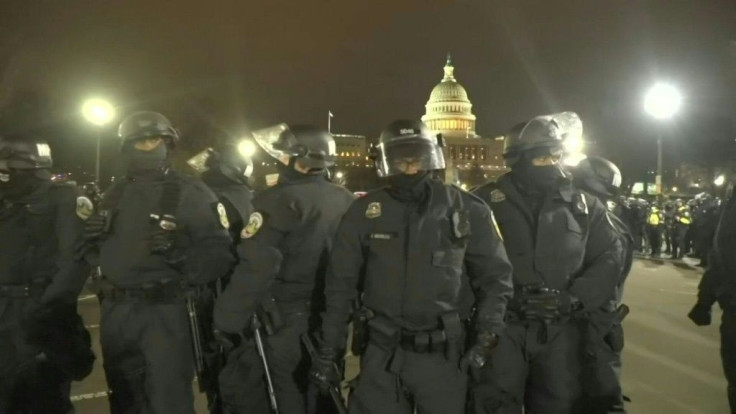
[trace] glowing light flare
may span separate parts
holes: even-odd
[[[249,158],[253,156],[256,150],[256,147],[254,143],[250,140],[242,140],[238,145],[238,150],[242,157]]]
[[[725,176],[721,174],[722,175],[717,176],[713,182],[716,186],[722,186],[725,182]]]
[[[344,177],[344,173],[342,171],[338,171],[337,173],[336,171],[335,177],[338,179],[342,179]]]
[[[583,159],[587,158],[587,155],[580,152],[576,152],[574,153],[570,153],[565,155],[562,161],[562,163],[566,166],[572,167],[576,167]]]
[[[657,83],[646,92],[644,99],[644,108],[646,112],[654,118],[663,120],[668,119],[675,115],[681,107],[683,98],[679,91],[674,86],[664,83]]]
[[[82,106],[82,113],[86,120],[94,125],[101,126],[107,124],[115,118],[116,112],[111,103],[103,99],[93,98],[85,101]]]
[[[678,190],[678,188],[676,187],[672,187],[672,192],[677,192]]]

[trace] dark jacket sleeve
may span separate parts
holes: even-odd
[[[184,222],[189,240],[185,253],[184,272],[189,283],[195,285],[208,283],[226,275],[230,270],[234,260],[231,250],[231,238],[218,216],[217,208],[218,200],[212,191],[202,184],[193,184],[185,186],[185,192],[179,207],[186,218]]]
[[[245,329],[261,301],[265,299],[273,282],[280,271],[283,256],[279,248],[280,242],[298,222],[298,214],[275,199],[260,200],[256,198],[254,202],[255,214],[262,216],[262,224],[251,237],[242,238],[237,246],[238,262],[233,271],[230,282],[217,300],[214,309],[214,321],[216,328],[226,332],[237,333]]]
[[[608,216],[607,209],[597,198],[586,196],[589,213],[588,233],[582,274],[574,279],[570,288],[570,293],[582,302],[584,309],[590,310],[599,309],[607,301],[614,297],[616,287],[620,279],[623,263],[622,245],[615,229]]]
[[[362,217],[359,203],[355,201],[342,219],[335,237],[326,275],[325,289],[326,305],[326,311],[323,317],[322,333],[324,342],[329,346],[340,349],[345,346],[347,335],[347,327],[352,311],[354,302],[358,294],[358,283],[360,279],[365,261],[359,226]]]
[[[512,267],[508,258],[492,212],[484,203],[478,201],[471,204],[470,209],[471,233],[466,251],[465,262],[468,275],[476,297],[476,323],[478,331],[491,332],[499,335],[504,327],[504,319],[507,303],[513,294]]]
[[[77,297],[81,291],[91,269],[83,259],[75,257],[76,250],[82,237],[84,229],[84,222],[77,214],[77,194],[74,188],[67,186],[52,189],[53,201],[56,205],[55,226],[55,233],[58,251],[56,263],[58,269],[51,283],[44,292],[42,301],[47,302],[57,299],[76,303]]]

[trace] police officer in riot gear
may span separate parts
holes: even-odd
[[[731,413],[736,412],[736,254],[736,198],[732,195],[732,190],[728,190],[723,208],[715,235],[714,246],[709,259],[709,266],[701,279],[697,301],[688,316],[697,326],[706,326],[712,324],[712,307],[717,301],[723,311],[720,330],[721,336],[721,356],[724,372],[728,383],[727,392]],[[728,188],[733,188],[733,182]]]
[[[91,371],[94,358],[91,349],[90,337],[76,311],[77,298],[89,270],[85,263],[75,259],[75,248],[81,240],[84,220],[92,213],[91,201],[77,194],[75,187],[50,182],[52,162],[50,148],[46,142],[31,136],[12,135],[0,139],[0,413],[67,413],[74,409],[69,401],[70,381],[83,379]]]
[[[201,175],[201,179],[216,194],[226,210],[230,226],[229,230],[235,240],[239,240],[240,232],[248,220],[253,209],[252,204],[253,192],[249,184],[249,179],[253,170],[253,161],[240,148],[238,143],[230,141],[206,150],[205,170]]]
[[[367,340],[361,360],[360,378],[350,400],[350,413],[463,413],[466,407],[467,371],[477,372],[490,356],[503,330],[505,308],[512,291],[510,276],[511,268],[491,212],[482,201],[458,188],[446,185],[434,178],[434,172],[445,168],[440,136],[432,134],[422,122],[399,120],[388,125],[381,135],[375,156],[378,173],[387,179],[388,186],[370,192],[353,203],[340,224],[330,262],[326,286],[327,310],[323,320],[320,356],[312,367],[311,378],[318,383],[335,381],[332,367],[345,346],[347,326],[355,299],[359,300],[367,317]]]
[[[619,236],[608,220],[606,207],[596,198],[581,191],[572,184],[560,166],[563,140],[582,133],[582,124],[575,113],[565,113],[538,117],[515,126],[505,137],[504,156],[512,171],[495,182],[483,186],[474,192],[490,204],[505,240],[505,245],[513,266],[514,297],[508,308],[507,327],[492,358],[492,368],[484,370],[480,383],[472,390],[475,413],[521,413],[523,408],[526,412],[552,414],[569,414],[579,407],[581,392],[580,330],[575,318],[588,312],[596,312],[612,299],[617,286],[620,282],[622,254]]]
[[[211,352],[218,353],[214,357],[221,361],[218,368],[216,384],[210,385],[217,388],[207,390],[210,411],[214,413],[229,412],[257,413],[269,414],[268,400],[263,390],[263,370],[254,344],[250,340],[235,349],[236,342],[239,346],[242,338],[229,339],[225,336],[217,336],[216,340],[223,342],[219,348],[211,349]],[[218,197],[220,203],[224,206],[229,224],[229,231],[233,242],[232,249],[234,253],[242,230],[253,211],[252,199],[254,194],[248,182],[253,170],[253,163],[249,156],[243,152],[237,141],[226,141],[212,148],[208,148],[187,162],[201,173],[201,178]],[[229,280],[229,274],[222,282],[218,290],[222,289]],[[204,315],[207,319],[212,315]],[[211,347],[217,344],[207,344]]]
[[[98,250],[102,278],[98,288],[101,299],[101,324],[100,331],[105,373],[111,391],[110,404],[112,413],[142,412],[193,413],[192,381],[194,376],[193,341],[185,302],[193,290],[224,275],[232,265],[231,242],[227,232],[228,223],[224,208],[210,190],[202,183],[177,173],[170,168],[170,156],[180,136],[165,116],[155,112],[135,112],[119,125],[118,134],[122,141],[122,155],[126,163],[126,176],[118,180],[104,194],[100,206],[100,214],[87,220],[86,235],[88,243]]]
[[[623,248],[622,269],[619,282],[616,288],[614,296],[599,309],[586,312],[583,325],[583,361],[584,365],[582,383],[585,398],[581,412],[591,414],[625,413],[623,396],[620,383],[621,357],[621,349],[623,345],[623,331],[622,322],[628,311],[628,307],[621,304],[625,279],[630,271],[633,259],[633,238],[624,222],[615,215],[609,213],[608,217],[616,230]],[[617,166],[607,159],[591,156],[583,160],[571,171],[573,175],[573,184],[578,188],[596,197],[605,204],[620,194],[621,174]]]
[[[305,369],[309,361],[301,346],[300,336],[315,326],[317,316],[324,308],[323,290],[326,261],[331,249],[333,237],[340,219],[354,198],[348,190],[325,180],[326,169],[334,164],[335,152],[334,138],[326,131],[311,125],[279,125],[252,133],[260,146],[278,161],[279,175],[277,184],[257,194],[253,200],[254,211],[243,229],[237,250],[240,261],[235,267],[230,283],[216,302],[214,318],[216,329],[231,335],[252,336],[254,312],[258,315],[256,323],[263,325],[265,351],[279,412],[286,414],[306,413],[307,401],[306,394],[308,382]],[[263,393],[266,384],[264,380],[259,390],[241,390],[241,392]],[[235,406],[235,412],[244,412],[240,406]],[[246,377],[241,382],[249,382]]]

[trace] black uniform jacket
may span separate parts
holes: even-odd
[[[511,268],[490,210],[482,201],[456,187],[448,186],[437,180],[429,180],[429,197],[421,204],[403,202],[392,197],[386,188],[376,190],[355,201],[343,219],[337,234],[328,272],[326,287],[327,309],[323,324],[324,340],[332,346],[340,347],[344,344],[347,324],[353,302],[360,293],[362,303],[379,317],[389,320],[402,329],[412,331],[437,329],[441,315],[456,312],[463,319],[469,318],[472,307],[476,308],[475,324],[478,330],[500,333],[504,326],[504,312],[512,291],[510,276]]]

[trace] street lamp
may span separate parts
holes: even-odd
[[[102,128],[103,126],[115,118],[115,109],[108,101],[97,98],[93,98],[85,101],[82,106],[82,113],[87,121],[98,127],[97,130],[96,155],[95,174],[95,181],[99,186],[100,182],[100,148]]]
[[[243,157],[250,158],[253,156],[256,150],[255,144],[250,140],[246,139],[243,139],[238,145],[238,150],[239,152]]]
[[[649,115],[658,120],[664,121],[673,117],[678,111],[682,103],[682,97],[678,90],[669,84],[661,83],[657,83],[648,90],[644,98],[644,109]],[[657,174],[655,180],[658,194],[662,195],[662,134],[661,129],[658,133],[657,144],[658,151],[657,162]]]

